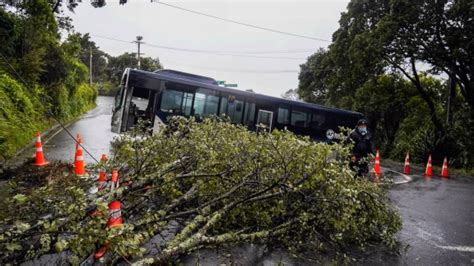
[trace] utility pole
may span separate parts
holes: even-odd
[[[89,65],[90,69],[90,85],[92,86],[93,81],[92,78],[93,74],[92,76],[92,47],[89,47],[90,57],[90,67]]]
[[[138,63],[138,67],[136,68],[140,69],[140,54],[141,56],[140,50],[140,46],[143,42],[143,37],[141,36],[136,36],[136,41],[133,42],[137,43],[138,49],[137,55]]]

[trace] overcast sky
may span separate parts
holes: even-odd
[[[237,83],[239,89],[252,89],[259,93],[275,96],[279,96],[289,89],[296,88],[298,84],[299,65],[305,62],[307,57],[321,47],[327,47],[327,42],[289,36],[234,24],[191,13],[146,0],[129,0],[127,4],[122,6],[118,4],[119,0],[107,0],[107,7],[94,9],[86,0],[77,7],[74,14],[70,14],[76,31],[93,34],[92,38],[102,50],[112,55],[117,55],[127,52],[136,52],[136,44],[132,43],[137,35],[143,36],[144,44],[141,49],[145,56],[158,57],[165,68],[178,70],[211,77],[217,80],[224,80],[228,83]],[[337,29],[341,11],[345,11],[348,1],[339,0],[289,1],[172,1],[168,0],[162,2],[205,13],[237,21],[296,34],[331,40],[332,33]],[[196,53],[157,48],[149,45],[154,45],[198,50],[215,51],[212,53]],[[131,42],[129,43],[96,37],[102,36]],[[257,58],[252,56],[271,57],[278,58]],[[216,55],[223,52],[231,55]],[[267,53],[269,52],[286,52],[284,53]],[[234,56],[243,55],[248,57]]]

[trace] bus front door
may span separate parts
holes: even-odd
[[[263,110],[259,110],[257,118],[257,132],[262,130],[263,131],[270,132],[272,128],[273,114],[273,112],[271,111]]]
[[[154,110],[155,106],[156,92],[149,89],[144,88],[132,87],[128,92],[125,101],[124,111],[122,125],[122,132],[130,130],[133,127],[141,120],[144,121],[146,126],[152,127],[154,120]]]

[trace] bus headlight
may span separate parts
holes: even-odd
[[[335,133],[334,130],[330,129],[329,128],[326,132],[326,135],[327,139],[331,140],[335,137]]]

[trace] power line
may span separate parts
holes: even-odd
[[[246,73],[267,74],[293,73],[299,73],[299,71],[293,70],[257,70],[243,69],[221,68],[215,68],[209,67],[190,64],[184,64],[178,61],[168,59],[167,61],[173,62],[177,64],[182,66],[196,68],[200,69],[211,70],[221,72],[227,72]],[[329,72],[336,71],[339,69],[337,68],[321,68],[317,69],[313,69],[316,71],[321,72]]]
[[[307,50],[303,49],[297,50],[283,50],[251,51],[243,51],[221,50],[210,50],[196,49],[177,47],[165,46],[153,44],[149,44],[150,46],[154,46],[158,48],[169,49],[180,50],[192,52],[213,53],[221,53],[244,54],[278,54],[307,53],[313,53],[315,50]],[[105,36],[101,35],[91,34],[88,35],[100,38],[107,39],[119,42],[128,43],[134,43],[129,41]]]
[[[220,52],[202,51],[190,49],[171,47],[164,46],[151,44],[143,44],[150,47],[151,47],[163,49],[174,50],[187,52],[198,53],[207,54],[218,55],[229,56],[242,57],[253,58],[274,59],[278,59],[297,60],[306,60],[306,58],[288,57],[267,56],[252,55],[248,54],[228,53]]]
[[[270,51],[272,50],[264,51],[243,51],[221,50],[207,50],[197,49],[183,48],[166,46],[158,45],[152,45],[158,48],[169,49],[180,50],[192,52],[213,53],[224,53],[247,54],[274,54],[285,53],[289,54],[294,53],[311,53],[315,51],[313,50],[278,50]],[[128,43],[133,43],[133,40],[132,42],[111,37],[89,33],[90,36],[98,37],[99,38],[111,40],[119,42]]]
[[[264,51],[218,51],[221,53],[231,53],[250,54],[286,54],[305,53],[312,53],[315,51],[313,50],[306,50],[300,49],[302,50],[276,50],[270,51],[272,50]]]
[[[332,41],[325,39],[309,36],[298,34],[283,31],[264,27],[259,26],[246,23],[233,20],[219,17],[201,12],[188,9],[170,4],[158,1],[150,0],[153,2],[177,9],[196,14],[212,18],[219,20],[236,24],[249,27],[267,31],[282,34],[291,36],[296,37],[308,39],[325,42],[332,42]]]
[[[202,66],[183,64],[177,61],[171,60],[167,60],[173,62],[174,62],[180,65],[190,67],[223,72],[251,73],[271,74],[282,73],[300,73],[295,70],[263,70],[233,69],[211,68]],[[198,50],[192,49],[171,47],[167,46],[163,46],[145,43],[141,43],[151,47],[182,51],[189,52],[203,53],[217,55],[227,55],[249,57],[253,57],[253,56],[234,54],[215,51],[207,50]],[[128,41],[110,37],[92,34],[90,36],[126,43],[134,43],[129,41]],[[337,71],[337,68],[327,68],[323,69],[315,69],[316,71],[323,72]],[[285,57],[256,57],[258,58],[262,58],[281,59]],[[290,58],[293,59],[299,59],[297,58]]]
[[[209,54],[223,56],[229,56],[240,57],[253,58],[274,59],[297,60],[306,60],[306,58],[300,57],[286,57],[270,56],[266,56],[252,55],[251,53],[245,54],[230,52],[219,51],[205,50],[192,49],[160,45],[148,43],[142,43],[143,45],[156,48],[170,50],[187,52],[194,53]],[[99,35],[91,34],[89,35],[94,37],[106,39],[119,42],[130,43],[130,41],[123,40],[115,38]]]
[[[129,44],[134,42],[132,41],[128,41],[114,38],[105,36],[98,35],[92,34],[88,34],[91,36],[97,37],[99,38],[111,40],[119,42],[127,43]]]
[[[171,60],[164,60],[167,61],[174,62],[174,63],[187,67],[197,68],[200,69],[211,70],[219,72],[226,72],[245,73],[266,74],[273,74],[294,73],[298,73],[298,71],[292,70],[284,70],[286,69],[280,70],[258,70],[242,69],[222,68],[215,68],[202,66],[187,64],[183,64],[177,61]]]

